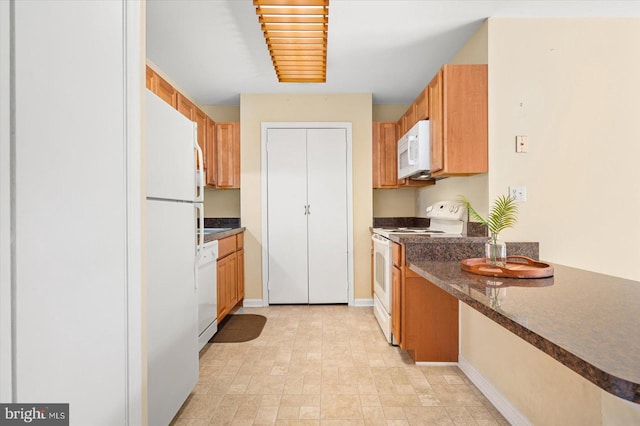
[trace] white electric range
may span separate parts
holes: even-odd
[[[374,250],[373,262],[374,280],[374,313],[388,342],[396,344],[391,331],[392,289],[392,246],[393,242],[389,239],[390,235],[423,235],[431,237],[462,237],[465,230],[467,212],[465,207],[462,203],[454,201],[442,201],[429,206],[426,210],[431,225],[427,228],[396,227],[392,228],[388,227],[374,228],[372,237]]]

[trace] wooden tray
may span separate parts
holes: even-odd
[[[538,262],[523,256],[508,256],[506,266],[503,267],[486,263],[486,258],[477,258],[465,259],[461,261],[461,268],[466,271],[476,274],[490,276],[513,278],[543,278],[553,276],[554,272],[553,266],[546,263]]]

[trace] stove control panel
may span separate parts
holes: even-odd
[[[426,217],[432,219],[436,219],[458,221],[462,221],[466,220],[467,211],[465,206],[461,202],[453,201],[440,201],[426,208]]]

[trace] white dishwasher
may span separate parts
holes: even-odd
[[[218,240],[204,244],[199,258],[198,267],[198,285],[197,289],[198,299],[198,319],[199,347],[200,351],[217,331],[217,269],[218,247]]]

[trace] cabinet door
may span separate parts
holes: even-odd
[[[195,105],[190,101],[186,97],[180,93],[178,93],[177,98],[177,104],[176,109],[181,113],[187,118],[195,122]]]
[[[427,280],[410,271],[407,271],[404,284],[405,298],[403,302],[405,311],[401,314],[407,316],[401,333],[403,333],[406,347],[415,362],[458,362],[458,300],[454,297]]]
[[[487,65],[445,65],[442,70],[441,88],[442,108],[442,143],[444,155],[443,172],[449,174],[467,174],[488,172],[488,112],[487,89]]]
[[[443,150],[443,112],[442,108],[443,100],[442,96],[443,84],[443,74],[441,70],[434,78],[428,86],[429,92],[429,106],[430,128],[430,159],[431,173],[437,172],[443,169],[444,165]]]
[[[154,77],[155,73],[151,68],[147,66],[146,69],[146,88],[150,90],[155,93],[155,89],[154,85],[155,81]]]
[[[174,108],[177,108],[177,101],[178,93],[176,89],[148,66],[146,68],[146,87]]]
[[[401,269],[393,265],[392,270],[392,308],[391,306],[392,318],[391,331],[399,345],[402,347],[403,343],[401,325],[401,314],[402,310],[401,299]]]
[[[309,302],[307,281],[308,277],[307,263],[306,166],[306,150],[305,145],[306,129],[267,129],[267,169],[268,191],[267,216],[268,226],[267,236],[268,258],[268,270],[266,271],[268,283],[268,296],[270,304],[301,303],[305,304]]]
[[[227,280],[226,278],[227,288],[227,299],[228,309],[230,310],[236,305],[238,301],[237,282],[237,253],[233,253],[227,257],[228,267],[226,268]]]
[[[156,73],[155,77],[157,80],[155,92],[159,97],[172,106],[176,108],[177,104],[177,100],[178,94],[177,90],[169,83],[158,75]]]
[[[216,123],[216,161],[217,183],[217,188],[240,188],[240,144],[239,123]]]
[[[397,126],[395,122],[375,122],[373,125],[373,188],[398,188],[397,169]]]
[[[212,186],[216,186],[216,160],[215,131],[215,122],[208,117],[206,117],[206,130],[205,155],[207,167],[206,168],[206,185]]]
[[[309,303],[348,303],[348,253],[347,180],[347,138],[345,129],[307,129],[307,149],[308,225],[308,239]]]
[[[228,298],[227,294],[228,282],[228,274],[227,270],[229,266],[227,258],[224,258],[217,261],[217,319],[219,324],[228,312],[230,308],[228,305]]]
[[[237,297],[238,301],[244,300],[244,249],[240,249],[237,253]]]
[[[429,114],[428,107],[429,103],[428,94],[428,88],[425,88],[421,93],[416,99],[413,104],[415,119],[416,121],[425,120],[429,118]]]

